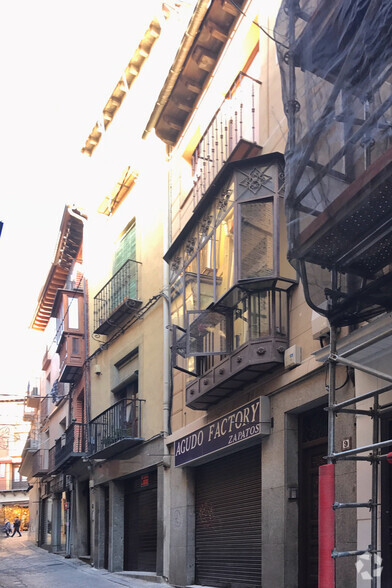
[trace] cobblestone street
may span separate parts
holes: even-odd
[[[169,584],[161,584],[140,579],[131,578],[121,574],[115,574],[93,568],[77,559],[65,559],[62,555],[51,554],[28,541],[26,535],[22,534],[21,539],[17,536],[8,538],[3,535],[0,536],[0,588],[18,587],[29,588],[41,588],[45,586],[63,588],[81,588],[85,587],[104,588],[113,587],[113,585],[124,586],[132,588],[157,588],[157,586],[165,586],[170,588]]]

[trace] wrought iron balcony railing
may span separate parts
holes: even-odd
[[[55,443],[55,449],[54,460],[55,470],[66,467],[76,459],[86,454],[87,446],[87,425],[82,423],[73,422]]]
[[[141,263],[134,260],[127,260],[124,264],[113,276],[98,293],[94,298],[94,332],[100,334],[106,334],[127,315],[137,309],[141,303],[138,299],[138,267]]]
[[[227,96],[208,127],[192,156],[192,168],[194,176],[193,203],[195,207],[224,165],[238,148],[239,152],[237,159],[241,159],[247,156],[260,154],[261,149],[257,144],[257,125],[258,113],[256,109],[258,102],[257,98],[261,82],[257,81],[243,73],[240,73]]]
[[[48,451],[48,467],[47,471],[49,474],[55,472],[56,470],[55,459],[56,445],[53,445]]]
[[[141,434],[141,406],[142,400],[134,399],[123,399],[118,402],[92,420],[89,425],[90,435],[90,442],[89,453],[96,458],[108,458],[143,441]]]
[[[32,464],[32,468],[31,472],[33,477],[40,477],[46,475],[49,471],[49,457],[47,449],[38,449],[33,456]]]
[[[24,480],[20,480],[18,481],[12,481],[12,490],[23,490],[21,491],[27,490],[28,486],[28,482]]]

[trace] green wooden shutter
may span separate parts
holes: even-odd
[[[134,224],[123,236],[120,241],[113,260],[113,273],[111,297],[111,312],[127,298],[136,299],[138,291],[137,282],[136,245],[136,225]],[[126,264],[127,260],[130,263]]]
[[[135,260],[136,258],[136,225],[134,224],[122,237],[119,244],[114,256],[113,263],[113,274],[117,272],[124,264],[128,259]]]

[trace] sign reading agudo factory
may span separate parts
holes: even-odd
[[[255,441],[259,438],[270,434],[270,398],[262,396],[247,404],[176,441],[174,446],[175,466],[182,466],[191,462],[198,461],[216,452],[228,452],[232,446],[242,443]]]

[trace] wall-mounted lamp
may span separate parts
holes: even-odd
[[[95,364],[94,367],[94,373],[97,375],[101,375],[101,369],[99,364]]]

